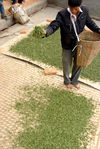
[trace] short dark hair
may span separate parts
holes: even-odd
[[[82,0],[68,0],[68,5],[72,7],[76,7],[81,5],[82,4]]]

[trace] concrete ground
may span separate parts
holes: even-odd
[[[24,25],[16,24],[1,32],[0,33],[0,48],[2,49],[2,53],[0,57],[0,149],[12,149],[13,147],[14,138],[21,129],[22,131],[22,127],[17,123],[20,117],[16,111],[13,107],[16,101],[19,100],[19,95],[18,91],[24,86],[29,84],[34,85],[38,84],[41,85],[50,84],[48,85],[56,87],[58,88],[67,90],[65,86],[63,84],[63,78],[59,76],[55,75],[47,76],[44,75],[43,70],[29,64],[12,58],[5,55],[3,54],[11,55],[15,57],[17,57],[18,56],[9,52],[9,48],[17,42],[26,37],[32,31],[34,26],[38,24],[43,24],[47,23],[46,19],[54,19],[57,13],[61,8],[57,7],[48,7],[40,11],[31,16],[31,18],[30,22]],[[95,114],[91,120],[92,120],[95,126],[95,132],[87,148],[90,149],[100,149],[100,96],[100,91],[90,87],[82,83],[80,83],[81,89],[79,90],[73,89],[72,91],[77,94],[81,94],[88,98],[93,98],[94,104],[96,105]],[[100,89],[100,82],[95,83],[88,80],[84,80],[80,78],[80,81],[85,82],[99,89]],[[44,68],[46,68],[50,67],[45,64],[41,63],[35,61],[34,63],[39,65]],[[27,34],[21,34],[19,33],[23,30],[27,30]],[[25,59],[32,62],[31,60],[21,56],[18,58]],[[61,74],[62,76],[62,71],[58,70],[57,69],[57,74]],[[96,23],[100,26],[100,21]],[[17,149],[22,149],[18,147]]]
[[[32,0],[27,0],[29,1],[25,1],[21,6],[24,8],[28,15],[29,16],[34,13],[42,9],[43,7],[44,9],[47,5],[47,0],[34,0],[36,1]],[[5,12],[7,16],[7,20],[3,19],[0,19],[0,31],[1,31],[11,26],[12,24],[13,26],[16,22],[17,21],[13,19],[13,15],[9,12],[9,8],[10,8],[12,4],[11,5],[11,0],[10,1],[8,0],[3,2],[5,3],[4,4]]]

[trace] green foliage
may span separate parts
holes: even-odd
[[[86,149],[86,148],[88,141],[88,136],[92,128],[91,123],[90,125],[89,120],[92,116],[94,107],[90,100],[87,100],[85,97],[81,96],[77,96],[74,94],[70,92],[53,88],[47,87],[43,88],[38,88],[30,87],[26,92],[27,92],[26,97],[28,97],[28,101],[24,101],[24,99],[19,103],[16,104],[16,108],[20,113],[25,114],[24,123],[23,121],[24,131],[20,132],[17,138],[17,142],[20,146],[25,148],[26,149],[79,149],[81,145],[81,149]],[[32,124],[36,126],[34,127],[36,128],[32,127]],[[35,97],[34,99],[32,96],[33,94]],[[35,125],[36,122],[39,125]],[[27,117],[26,115],[27,112]],[[37,117],[35,116],[38,115]]]
[[[81,75],[81,76],[89,79],[95,81],[100,82],[100,52],[99,52],[92,62],[88,67],[83,69]]]
[[[57,32],[47,38],[42,38],[44,39],[33,37],[33,32],[30,34],[28,38],[24,39],[21,41],[16,45],[11,47],[10,51],[18,53],[20,55],[26,56],[32,59],[32,60],[36,60],[41,61],[45,63],[56,67],[62,69],[62,51],[60,41],[60,36],[59,29]],[[100,51],[99,53],[94,59],[92,63],[86,68],[82,69],[81,77],[84,77],[94,81],[100,82]]]
[[[46,63],[46,64],[57,67],[58,68],[62,69],[62,51],[60,41],[59,31],[58,29],[57,33],[53,34],[54,35],[47,37],[49,38],[37,38],[33,36],[33,33],[30,34],[29,37],[22,40],[17,44],[10,49],[10,51],[14,52],[20,55],[26,56],[33,60],[33,61],[35,60]]]
[[[33,31],[33,36],[38,38],[45,37],[45,34],[43,28],[45,27],[41,26],[35,26],[34,30]]]

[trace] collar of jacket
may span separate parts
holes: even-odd
[[[72,15],[74,15],[71,11],[69,7],[68,6],[67,11]],[[80,7],[79,12],[83,12],[81,8]]]
[[[68,14],[69,14],[70,17],[71,15],[72,14],[73,15],[71,12],[69,7],[66,9]],[[84,11],[80,8],[82,7],[80,7],[79,13],[77,17],[78,18],[83,12]]]

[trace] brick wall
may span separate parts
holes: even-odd
[[[46,2],[48,0],[25,0],[25,2],[23,2],[22,6],[25,8],[37,3],[42,2]],[[5,1],[4,2],[4,6],[6,14],[6,15],[10,15],[10,12],[8,11],[11,5],[12,5],[11,0],[7,0]],[[29,12],[29,16],[31,13],[32,12]],[[41,7],[42,9],[42,5],[41,3]],[[19,0],[15,0],[17,1]],[[30,9],[30,11],[31,11],[31,10]],[[34,10],[33,11],[34,13]],[[0,13],[0,15],[1,15],[1,14]]]
[[[100,20],[100,0],[94,0],[96,1],[92,0],[82,0],[85,2],[83,4],[87,5],[89,9],[90,14],[92,17],[99,18]],[[44,1],[48,1],[49,4],[53,4],[61,7],[67,7],[67,0],[25,0],[25,1],[22,5],[24,6],[22,7],[27,7],[34,3],[36,3],[40,1],[43,2]],[[11,0],[5,0],[4,3],[4,7],[7,15],[9,15],[10,14],[8,10],[11,5]]]

